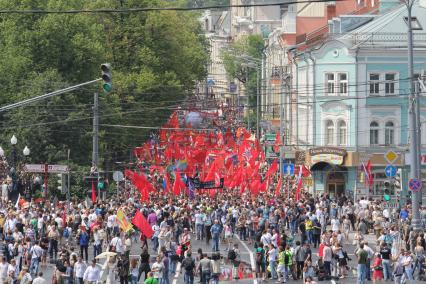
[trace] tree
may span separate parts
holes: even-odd
[[[246,94],[249,99],[249,106],[255,110],[257,105],[256,95],[257,93],[257,72],[259,68],[261,68],[260,64],[264,47],[263,39],[261,35],[249,35],[238,38],[238,40],[231,44],[230,48],[222,51],[221,55],[228,78],[232,80],[235,78],[245,85],[247,93]]]
[[[141,144],[149,135],[150,130],[136,130],[101,126],[106,124],[146,126],[160,126],[167,119],[172,110],[191,94],[196,82],[205,78],[207,58],[206,43],[195,13],[180,13],[172,11],[162,12],[90,14],[0,14],[0,23],[0,104],[5,105],[61,88],[100,77],[100,63],[111,62],[113,75],[113,92],[106,94],[102,92],[100,85],[94,85],[6,113],[0,114],[2,133],[0,144],[10,154],[9,140],[13,133],[18,137],[19,148],[28,145],[31,150],[30,161],[37,163],[60,163],[66,161],[68,148],[71,152],[71,162],[76,165],[90,167],[91,157],[92,115],[93,93],[100,92],[100,144],[101,168],[111,170],[115,161],[127,161],[133,148]],[[167,0],[97,0],[93,1],[73,0],[0,0],[0,9],[50,9],[61,10],[80,9],[148,7],[169,5]]]

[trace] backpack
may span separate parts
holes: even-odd
[[[228,259],[231,260],[235,260],[237,256],[236,253],[234,249],[230,249],[232,250],[229,250],[228,255]]]
[[[261,264],[263,260],[263,257],[262,250],[258,251],[256,253],[256,262],[257,264]]]
[[[70,234],[68,228],[65,228],[63,233],[63,237],[65,238],[69,238]]]

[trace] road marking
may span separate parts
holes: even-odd
[[[253,282],[254,284],[258,284],[258,283],[255,272],[256,271],[254,255],[253,253],[243,241],[241,241],[241,240],[237,234],[234,234],[234,235],[242,245],[248,252],[250,256],[250,260],[253,273]]]
[[[179,276],[181,267],[181,263],[179,262],[178,261],[176,268],[176,272],[174,276],[174,278],[172,284],[177,284],[177,283]]]

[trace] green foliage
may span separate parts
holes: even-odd
[[[101,83],[21,108],[0,114],[2,133],[0,144],[5,150],[7,155],[11,154],[10,138],[14,133],[17,137],[19,154],[26,144],[31,149],[30,163],[58,163],[66,161],[69,149],[71,161],[81,172],[88,171],[91,163],[92,115],[93,93],[100,92],[100,146],[101,168],[108,171],[113,170],[115,161],[127,161],[131,150],[142,143],[149,134],[148,130],[103,127],[102,124],[149,126],[159,126],[167,119],[173,107],[191,93],[196,82],[206,76],[206,63],[208,59],[205,40],[195,14],[166,11],[141,13],[111,14],[0,14],[0,104],[5,105],[100,77],[100,63],[111,62],[112,69],[113,91],[107,94],[102,92]],[[96,0],[92,1],[74,0],[0,0],[0,9],[80,9],[170,6],[169,0]],[[72,184],[82,186],[76,178]],[[72,192],[79,192],[79,189],[72,188]]]
[[[260,63],[264,46],[262,35],[249,35],[240,38],[232,44],[230,49],[222,50],[221,57],[223,61],[227,75],[230,80],[236,79],[245,84],[249,98],[249,103],[251,107],[256,106],[257,81],[257,77],[256,73],[260,67]]]

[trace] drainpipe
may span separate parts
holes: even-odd
[[[299,108],[298,101],[298,64],[296,58],[296,51],[294,48],[292,51],[292,64],[294,64],[295,68],[295,72],[292,72],[293,75],[294,73],[295,83],[295,88],[292,88],[295,93],[296,98],[295,103],[296,109],[295,107],[296,114],[295,112],[296,120],[296,144],[298,147],[299,141],[299,116],[298,112]]]
[[[359,47],[357,47],[355,53],[355,79],[356,77],[355,88],[356,97],[355,106],[355,135],[355,150],[358,154],[359,149],[358,148],[359,143],[358,142],[359,119],[359,112],[358,110],[359,106],[358,83],[358,59]],[[358,186],[357,188],[358,176],[358,168],[356,165],[355,170],[355,178],[354,199],[354,205],[356,201],[357,192],[358,188]],[[348,81],[349,83],[349,79],[348,77]],[[349,130],[348,133],[350,133]]]
[[[305,88],[306,101],[306,142],[305,140],[306,145],[310,144],[309,143],[308,141],[309,139],[309,126],[310,128],[309,119],[309,64],[305,53],[304,57],[304,61],[306,65],[306,72],[305,76],[306,82],[306,90]]]
[[[309,57],[312,62],[312,86],[313,106],[313,116],[312,120],[313,120],[312,124],[313,130],[312,145],[315,146],[316,144],[316,100],[316,91],[315,87],[316,81],[316,76],[315,72],[316,66],[316,62],[314,58],[313,59],[312,54],[310,51],[309,56]]]

